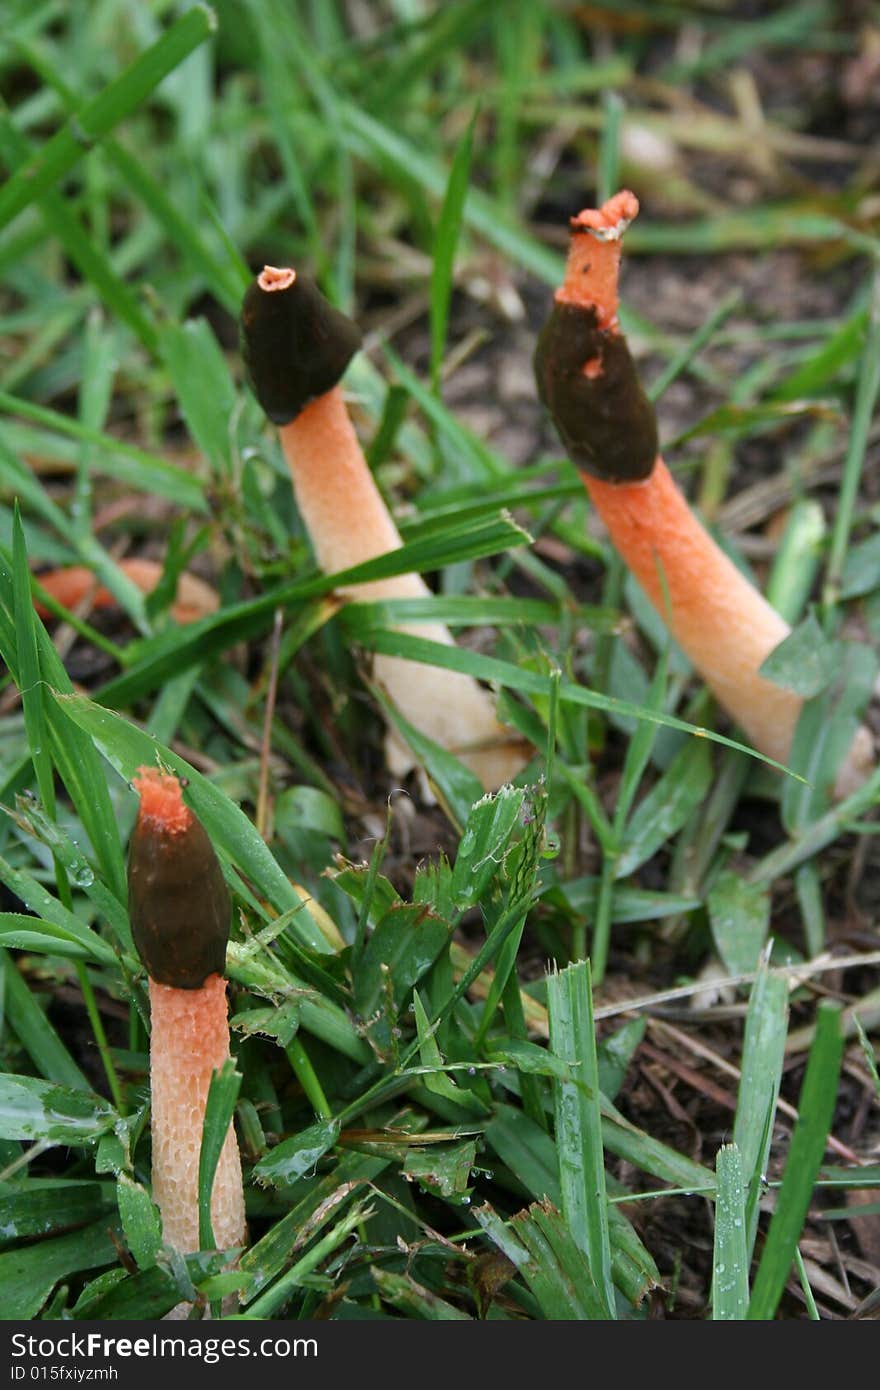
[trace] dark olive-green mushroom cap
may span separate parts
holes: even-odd
[[[268,418],[277,425],[289,424],[312,401],[336,386],[363,340],[357,325],[331,305],[311,280],[293,270],[266,267],[245,292],[241,316],[241,349],[251,386]]]
[[[223,974],[231,920],[231,900],[216,853],[204,827],[180,798],[180,786],[175,776],[152,769],[140,769],[135,785],[142,793],[141,807],[130,842],[128,864],[129,912],[135,947],[151,978],[162,984],[187,990],[200,988],[211,974]]]
[[[619,332],[599,327],[595,309],[557,300],[538,340],[533,360],[539,396],[550,413],[567,452],[574,463],[595,478],[620,483],[640,481],[650,476],[659,447],[655,412],[642,387],[624,337]],[[588,376],[583,371],[587,363],[594,364],[595,371]]]

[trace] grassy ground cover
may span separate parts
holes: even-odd
[[[872,724],[880,616],[880,306],[877,229],[880,23],[871,4],[640,3],[222,0],[216,6],[3,0],[0,93],[0,892],[0,1318],[159,1318],[184,1298],[200,1310],[236,1294],[246,1317],[345,1319],[847,1318],[875,1314],[880,1286],[878,827],[879,771],[839,803],[828,792],[859,722]],[[561,271],[569,216],[626,182],[644,206],[628,237],[622,317],[659,416],[665,457],[715,533],[794,626],[772,673],[806,700],[787,773],[775,771],[727,724],[614,554],[537,403],[529,359]],[[137,805],[129,779],[157,758],[180,774],[218,852],[236,904],[228,968],[250,1242],[239,1257],[169,1252],[150,1195],[147,990],[128,924],[124,856]],[[370,464],[402,530],[404,549],[357,569],[357,581],[418,570],[431,582],[429,598],[340,604],[312,559],[279,445],[243,380],[235,319],[253,269],[296,261],[366,332],[344,384]],[[373,652],[454,668],[492,685],[500,714],[535,750],[516,783],[487,798],[469,769],[399,720],[370,676]],[[89,589],[71,611],[40,592],[41,572],[84,565],[115,601],[99,609]],[[169,611],[185,569],[217,589],[218,611],[184,626]],[[412,748],[414,772],[395,781],[384,763],[385,718]],[[397,628],[419,618],[449,624],[459,645],[444,648]],[[120,563],[135,556],[159,562],[162,581],[146,596]]]

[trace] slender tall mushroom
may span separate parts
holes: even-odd
[[[198,1169],[207,1094],[212,1073],[229,1058],[225,960],[231,913],[230,899],[215,852],[203,827],[184,801],[177,776],[142,766],[133,781],[141,801],[129,852],[129,907],[134,942],[148,973],[151,1014],[150,1058],[153,1197],[161,1211],[164,1240],[184,1254],[199,1250]],[[212,1193],[211,1215],[214,1238],[220,1250],[240,1246],[245,1241],[245,1213],[240,1158],[231,1124],[220,1155]]]
[[[639,210],[633,193],[623,190],[597,210],[585,210],[571,220],[571,243],[564,279],[535,350],[537,388],[620,555],[714,694],[760,752],[785,763],[802,706],[801,697],[758,674],[760,666],[791,628],[728,558],[696,518],[660,456],[654,409],[643,391],[619,325],[617,284],[623,234]],[[838,777],[837,792],[843,795],[864,780],[872,761],[871,737],[862,728]]]
[[[314,284],[294,270],[266,266],[248,289],[242,309],[242,349],[253,390],[270,420],[278,427],[298,506],[320,567],[331,573],[365,562],[403,544],[367,465],[337,382],[362,341],[357,327],[324,299]],[[473,770],[487,788],[494,789],[515,775],[527,760],[521,741],[497,721],[491,694],[466,675],[377,654],[373,672],[403,716],[420,731],[456,755]],[[419,574],[407,574],[346,589],[345,595],[362,599],[423,598],[430,592]],[[413,761],[392,731],[386,749],[391,772],[401,776]],[[402,629],[452,646],[454,638],[443,624],[402,624]]]

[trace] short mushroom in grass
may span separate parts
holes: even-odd
[[[788,759],[802,698],[758,673],[762,664],[791,628],[725,554],[697,519],[659,454],[655,413],[641,386],[618,321],[618,274],[623,233],[638,211],[636,196],[623,190],[597,210],[585,210],[571,220],[571,243],[564,279],[535,350],[538,391],[620,555],[711,690],[759,751],[783,763]],[[871,769],[871,740],[861,729],[838,778],[838,794],[854,789]]]
[[[130,846],[128,870],[130,918],[135,945],[148,973],[151,1014],[150,1061],[153,1196],[161,1212],[164,1240],[183,1254],[199,1250],[198,1169],[207,1094],[213,1072],[229,1058],[229,1036],[224,968],[231,913],[230,899],[214,849],[203,826],[184,802],[178,777],[151,767],[138,768],[133,784],[141,799]],[[245,1238],[245,1215],[240,1156],[231,1124],[220,1157],[212,1191],[211,1214],[214,1239],[220,1250],[241,1246]]]
[[[242,310],[242,349],[253,390],[270,420],[278,427],[298,506],[320,568],[329,573],[344,570],[401,547],[401,539],[364,458],[338,382],[362,339],[355,325],[326,301],[313,283],[293,269],[266,267],[247,289]],[[374,675],[405,719],[425,735],[461,758],[490,790],[511,779],[527,760],[521,740],[497,721],[492,694],[463,674],[379,654],[374,660]],[[420,575],[411,573],[346,589],[345,596],[363,599],[425,598],[430,592]],[[388,762],[394,775],[402,775],[412,764],[411,757],[392,732],[387,745]],[[401,624],[402,629],[451,646],[455,641],[444,624]]]
[[[117,601],[107,588],[97,585],[92,571],[84,566],[75,565],[61,567],[38,575],[37,579],[47,593],[66,608],[73,609],[91,593],[92,608],[103,609],[115,606]],[[171,615],[176,622],[184,624],[195,621],[216,611],[219,606],[219,599],[215,589],[196,576],[185,571],[178,576],[175,597],[170,608]],[[158,586],[163,574],[163,566],[157,561],[140,557],[130,557],[117,562],[120,570],[142,593],[149,594]],[[48,615],[45,606],[37,601],[36,607],[42,618]]]

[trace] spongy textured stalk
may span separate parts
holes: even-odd
[[[662,460],[658,458],[649,479],[631,484],[606,483],[582,473],[586,487],[620,553],[672,633],[720,701],[762,752],[782,762],[786,761],[802,703],[798,696],[757,674],[761,663],[790,632],[788,625],[721,550],[696,518]]]
[[[319,566],[328,573],[344,570],[401,547],[402,541],[366,463],[339,387],[314,400],[296,419],[279,430],[290,471],[298,508],[308,531]],[[375,659],[374,674],[405,718],[424,734],[461,758],[490,790],[511,779],[526,761],[521,744],[497,721],[491,695],[467,675],[380,655]],[[341,590],[364,600],[425,597],[431,593],[419,574],[406,574]],[[400,629],[446,645],[455,645],[453,636],[444,624],[400,624]],[[389,747],[389,760],[393,774],[402,775],[413,760],[393,737]]]
[[[152,1174],[153,1196],[161,1212],[165,1240],[184,1254],[199,1250],[198,1168],[206,1101],[212,1072],[221,1067],[230,1054],[225,979],[211,975],[200,989],[184,990],[149,981],[151,1012]],[[214,1239],[220,1250],[245,1243],[245,1217],[240,1159],[234,1131],[231,1125],[220,1156],[212,1194],[211,1210]]]

